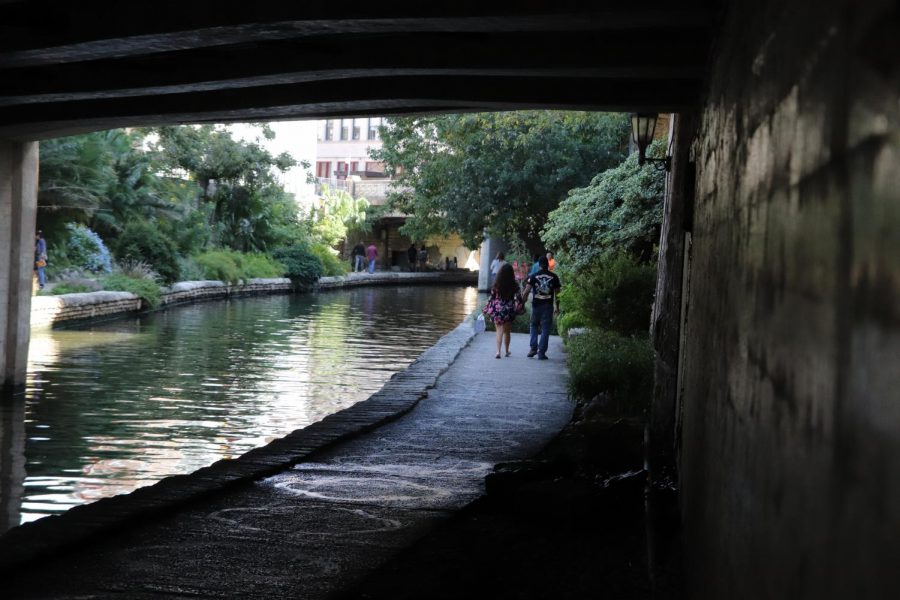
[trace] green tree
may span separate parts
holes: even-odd
[[[387,171],[397,182],[390,198],[392,206],[409,216],[403,232],[413,238],[422,239],[431,234],[458,233],[469,247],[476,247],[482,240],[484,231],[495,237],[524,240],[532,251],[540,246],[539,234],[549,213],[564,199],[568,190],[587,184],[595,174],[619,163],[626,155],[629,126],[627,117],[617,114],[541,111],[394,118],[382,130],[383,148],[372,153],[374,159],[385,161]]]
[[[285,171],[298,164],[288,153],[273,155],[257,143],[234,139],[227,129],[211,125],[192,127],[164,127],[156,130],[158,139],[152,146],[164,173],[176,178],[185,174],[196,184],[194,189],[198,206],[207,205],[211,207],[208,216],[212,232],[212,241],[239,251],[262,251],[286,242],[286,237],[297,234],[297,210],[292,198],[279,183],[276,173]],[[263,127],[264,137],[271,138],[271,131]],[[298,163],[308,169],[308,163]]]
[[[63,222],[72,221],[86,224],[107,240],[118,236],[128,222],[134,219],[177,218],[178,187],[158,175],[152,156],[143,150],[145,132],[141,130],[110,130],[49,140],[41,142],[41,155],[39,191],[40,224],[60,231]]]
[[[349,228],[364,229],[369,225],[366,219],[369,202],[364,198],[354,198],[346,190],[334,189],[325,186],[320,205],[311,209],[308,220],[311,234],[316,240],[330,247],[334,247],[346,238]]]
[[[626,252],[641,261],[648,262],[654,259],[654,246],[658,244],[662,220],[665,174],[653,165],[639,166],[635,152],[619,165],[596,176],[587,187],[572,190],[567,198],[550,215],[541,236],[545,244],[556,251],[560,262],[569,272],[589,269],[619,252]],[[664,147],[659,140],[651,148],[651,154],[659,155]]]

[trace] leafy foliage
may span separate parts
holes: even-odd
[[[367,224],[366,217],[369,204],[365,198],[354,199],[346,190],[332,189],[326,186],[323,191],[321,205],[312,209],[309,216],[310,230],[312,237],[326,246],[333,247],[346,238],[349,228],[365,229]]]
[[[275,249],[272,253],[272,257],[285,267],[285,275],[293,281],[295,287],[299,289],[310,289],[324,273],[324,268],[319,258],[313,254],[309,246],[304,241],[293,245]]]
[[[202,269],[205,279],[216,280],[222,281],[233,285],[240,282],[242,273],[240,267],[235,259],[236,252],[228,250],[223,249],[209,251],[194,257],[195,262]]]
[[[65,236],[62,241],[54,250],[54,259],[60,263],[75,267],[79,269],[96,273],[111,272],[112,258],[108,249],[98,234],[85,226],[73,223],[67,223],[65,229]]]
[[[459,233],[468,247],[474,248],[481,242],[485,229],[490,235],[506,239],[523,239],[533,251],[539,246],[538,233],[544,225],[547,214],[559,204],[569,190],[587,184],[593,175],[620,162],[625,156],[629,125],[625,115],[543,111],[517,112],[394,118],[382,130],[383,148],[372,153],[373,158],[384,161],[388,172],[398,182],[389,199],[395,208],[411,216],[402,231],[411,238],[424,239],[432,234]]]
[[[586,326],[605,329],[627,335],[648,331],[656,280],[655,264],[640,263],[630,255],[621,253],[600,262],[597,266],[586,269],[573,278],[560,295],[561,308],[566,316],[563,329],[567,330],[574,326]]]
[[[62,295],[76,293],[86,293],[95,291],[95,288],[86,283],[78,282],[64,282],[54,286],[51,291],[51,295]]]
[[[137,130],[112,130],[42,141],[38,200],[42,225],[52,236],[60,234],[59,222],[74,221],[86,223],[106,239],[115,238],[129,220],[137,218],[149,219],[171,217],[176,208],[177,186],[159,177],[152,156],[140,150],[144,140],[144,132]]]
[[[561,264],[574,272],[597,265],[606,257],[624,251],[644,261],[652,260],[654,245],[658,243],[663,212],[664,174],[652,165],[638,166],[636,152],[619,165],[596,176],[587,187],[572,190],[567,198],[549,216],[541,237],[547,246],[554,249]],[[651,148],[652,152],[662,151],[662,145],[658,140]]]
[[[323,244],[311,244],[310,250],[322,264],[324,276],[341,276],[346,274],[349,269],[347,264],[339,259],[336,252],[330,247]]]
[[[653,350],[646,336],[640,337],[623,336],[611,331],[593,330],[570,339],[567,346],[570,378],[569,383],[570,392],[575,398],[588,400],[601,393],[610,395],[620,414],[640,415],[648,408],[653,388]]]
[[[158,140],[151,146],[163,171],[173,178],[186,171],[195,183],[194,190],[198,204],[210,206],[209,217],[213,242],[244,252],[265,250],[269,247],[287,242],[290,226],[297,223],[297,210],[292,198],[284,192],[275,175],[298,164],[287,152],[274,156],[258,144],[234,139],[227,129],[211,125],[193,127],[165,127],[157,130]]]
[[[259,253],[249,253],[242,255],[240,264],[242,276],[244,280],[259,278],[263,279],[284,277],[284,267],[267,254]]]
[[[145,278],[134,278],[121,273],[115,273],[105,277],[102,281],[102,285],[105,290],[114,291],[122,291],[129,292],[141,298],[145,305],[149,308],[155,308],[160,304],[161,292],[159,285],[153,279]]]
[[[176,281],[179,277],[178,262],[178,256],[174,243],[164,235],[153,222],[136,220],[128,224],[117,241],[114,249],[118,260],[134,260],[149,263],[166,284]]]
[[[39,224],[48,240],[51,276],[87,270],[109,272],[111,260],[100,238],[107,240],[120,261],[144,261],[168,283],[182,275],[193,278],[204,276],[200,267],[188,257],[208,249],[225,248],[250,254],[308,239],[310,225],[301,221],[296,203],[279,182],[278,173],[298,164],[289,154],[272,155],[257,142],[238,141],[222,126],[186,126],[155,129],[111,130],[41,142],[41,173],[39,193]],[[268,257],[241,256],[238,278],[280,276],[283,268]],[[275,137],[270,127],[262,126],[261,135],[268,139]]]
[[[202,270],[204,278],[223,281],[231,284],[235,284],[255,278],[277,278],[283,275],[284,269],[279,263],[269,256],[261,253],[251,253],[245,254],[227,249],[207,251],[194,258],[197,266]]]

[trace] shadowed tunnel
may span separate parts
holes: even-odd
[[[685,538],[688,595],[693,598],[880,598],[900,596],[900,488],[900,180],[900,46],[900,5],[895,1],[594,1],[316,3],[191,0],[124,3],[102,0],[71,3],[0,1],[0,360],[5,385],[22,383],[27,355],[32,235],[35,219],[38,139],[112,127],[164,124],[545,108],[675,113],[653,330],[657,359],[651,438],[655,473],[677,474]]]

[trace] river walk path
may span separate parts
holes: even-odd
[[[325,598],[348,587],[484,493],[484,477],[496,463],[530,457],[543,447],[570,419],[573,406],[567,398],[565,361],[560,340],[552,337],[548,362],[526,358],[528,336],[513,334],[513,357],[495,360],[493,333],[472,336],[468,323],[455,330],[396,380],[430,388],[413,409],[397,419],[314,452],[293,467],[257,480],[214,493],[136,526],[19,566],[4,577],[4,598],[149,598],[172,597],[227,598]],[[426,369],[439,369],[429,385]],[[391,382],[379,394],[391,394]]]

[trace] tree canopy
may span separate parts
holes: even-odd
[[[639,166],[636,152],[619,165],[595,176],[588,186],[572,190],[567,198],[550,214],[542,236],[545,243],[556,251],[560,262],[573,272],[590,268],[620,252],[627,253],[639,261],[648,262],[654,259],[654,245],[658,244],[662,220],[665,182],[664,174],[653,165]],[[650,153],[656,155],[661,154],[664,146],[659,140],[651,146]]]
[[[403,231],[412,238],[421,239],[433,234],[458,233],[470,248],[478,247],[486,230],[492,236],[508,239],[521,239],[533,250],[540,246],[539,234],[549,212],[558,206],[570,189],[585,185],[598,173],[617,164],[626,156],[629,127],[627,116],[619,114],[542,111],[520,111],[516,112],[393,118],[382,129],[383,148],[372,153],[373,158],[385,162],[387,172],[397,180],[389,199],[393,207],[409,216]]]

